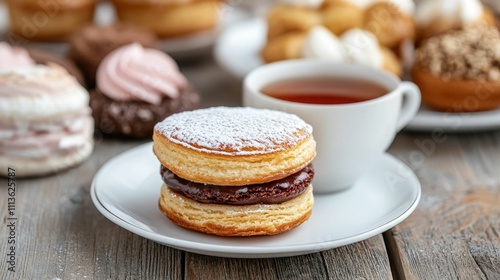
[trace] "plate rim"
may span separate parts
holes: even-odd
[[[365,240],[383,232],[395,226],[411,215],[418,205],[420,201],[422,191],[420,182],[414,172],[404,163],[388,153],[384,153],[383,157],[387,157],[392,161],[401,164],[411,172],[410,176],[405,180],[414,180],[418,184],[414,186],[416,193],[411,204],[398,215],[387,222],[381,225],[362,232],[339,239],[304,244],[261,247],[212,244],[200,242],[184,240],[151,232],[132,224],[116,215],[105,207],[98,198],[97,193],[97,182],[102,175],[106,170],[105,166],[110,166],[128,153],[145,148],[152,145],[152,141],[132,148],[121,153],[107,161],[99,170],[92,181],[90,193],[95,207],[109,220],[119,226],[133,233],[150,240],[173,248],[206,255],[215,256],[221,256],[225,255],[230,257],[245,258],[293,256],[322,251],[335,248]]]

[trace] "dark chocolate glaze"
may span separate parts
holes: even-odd
[[[200,98],[198,93],[191,87],[187,87],[181,90],[179,97],[174,99],[168,98],[163,98],[161,104],[157,105],[147,103],[143,101],[117,101],[108,97],[98,89],[91,92],[90,101],[90,107],[92,108],[96,131],[99,131],[104,134],[133,138],[147,138],[151,139],[155,125],[170,115],[180,112],[198,108]]]
[[[239,205],[257,204],[261,203],[266,204],[275,204],[284,202],[293,198],[301,194],[310,185],[314,175],[314,170],[311,164],[298,172],[279,180],[272,181],[267,183],[238,186],[224,186],[210,185],[192,182],[181,178],[165,167],[161,165],[160,173],[165,184],[173,190],[191,199],[204,203]]]

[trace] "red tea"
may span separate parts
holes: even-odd
[[[318,77],[314,78],[303,78],[291,80],[286,80],[273,83],[260,90],[265,94],[278,99],[299,103],[316,104],[347,104],[365,101],[385,95],[389,90],[383,86],[374,82],[362,80],[328,77]]]

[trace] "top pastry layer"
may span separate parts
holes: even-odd
[[[312,127],[295,115],[282,112],[263,109],[245,108],[216,107],[207,109],[178,113],[155,125],[155,132],[163,136],[172,142],[183,146],[189,149],[201,152],[224,155],[250,155],[269,154],[285,150],[295,146],[312,135]]]

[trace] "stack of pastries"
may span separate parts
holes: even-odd
[[[217,107],[174,114],[155,126],[153,150],[161,164],[160,172],[163,180],[159,202],[159,207],[166,216],[176,224],[189,229],[222,236],[238,236],[271,235],[282,233],[296,227],[309,218],[314,202],[311,183],[314,173],[311,163],[316,154],[315,143],[312,133],[312,127],[295,115],[272,110],[236,107]]]
[[[377,68],[384,69],[397,75],[401,75],[401,64],[400,59],[403,55],[404,46],[413,41],[415,29],[413,15],[414,5],[412,0],[399,1],[381,0],[360,1],[350,0],[281,0],[270,9],[267,19],[268,31],[266,44],[262,52],[263,59],[267,62],[298,58],[318,58],[341,61],[351,61],[357,63],[363,63]],[[334,60],[331,55],[325,55],[321,52],[311,57],[308,48],[324,48],[325,44],[332,45],[335,40],[336,49],[348,55],[337,55]],[[343,44],[337,44],[346,40]],[[361,60],[360,55],[365,56]],[[368,52],[370,57],[366,57]]]

